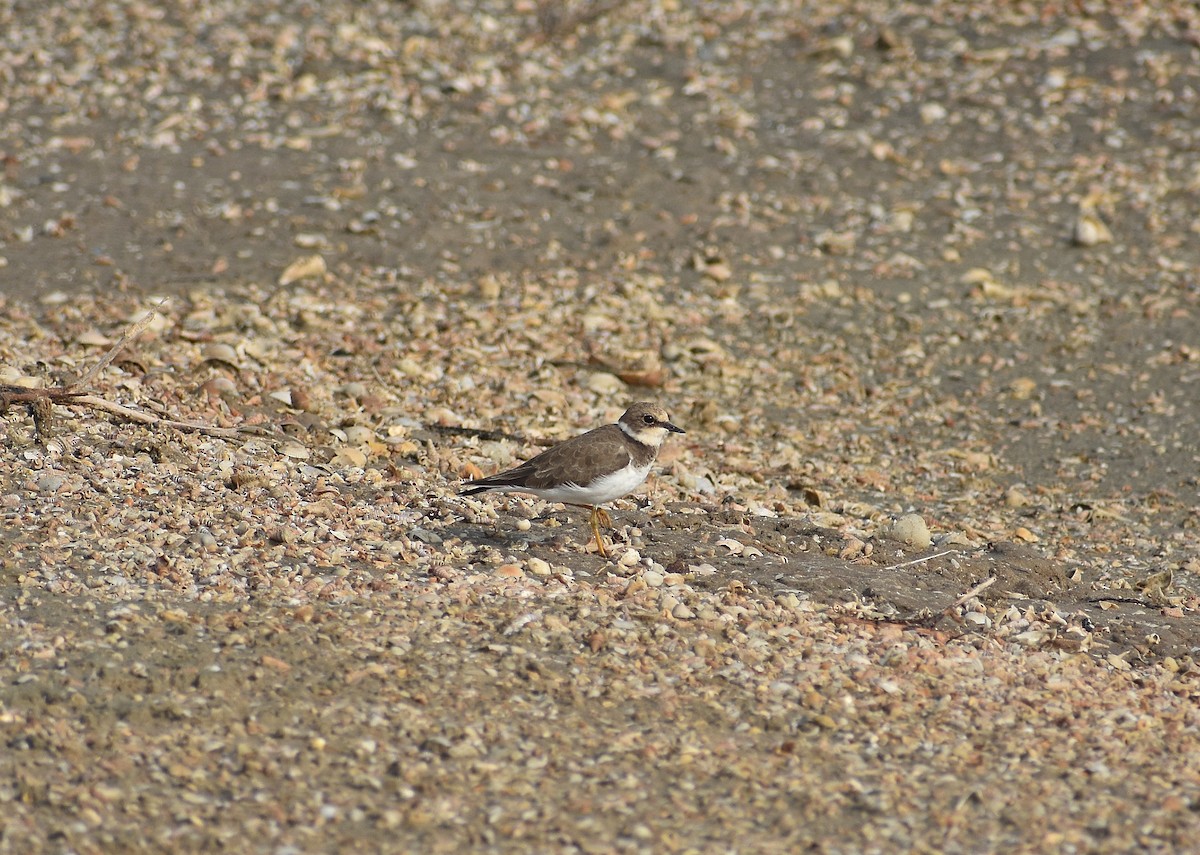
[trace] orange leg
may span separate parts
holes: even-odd
[[[602,522],[605,527],[611,529],[612,525],[612,521],[607,512],[596,506],[592,506],[590,516],[590,526],[599,551],[604,558],[608,559],[609,556],[602,539],[599,526]]]

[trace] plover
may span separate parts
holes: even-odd
[[[515,468],[472,482],[459,494],[472,495],[490,490],[530,493],[545,500],[590,508],[590,527],[600,553],[609,558],[599,530],[600,522],[611,529],[611,517],[598,506],[629,494],[645,480],[662,444],[669,432],[684,434],[683,430],[672,423],[665,409],[653,403],[639,402],[631,405],[615,424],[606,425],[560,443]]]

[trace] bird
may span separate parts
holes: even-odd
[[[598,506],[629,494],[644,482],[666,437],[671,433],[685,434],[684,430],[672,423],[666,409],[652,402],[637,402],[630,405],[616,423],[605,425],[569,439],[550,448],[516,467],[485,478],[469,481],[459,495],[473,495],[487,491],[529,493],[545,500],[589,508],[591,531],[602,557],[609,558],[600,532],[600,523],[611,529],[611,517]]]

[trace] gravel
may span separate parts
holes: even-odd
[[[1200,18],[1191,4],[1077,4],[1065,11],[960,4],[578,3],[67,3],[1,9],[0,385],[7,453],[0,458],[0,804],[0,851],[522,851],[605,852],[1184,851],[1199,832],[1200,422],[1196,216]],[[653,398],[688,432],[668,443],[642,494],[613,504],[613,562],[592,553],[581,513],[521,496],[459,498],[458,481],[497,470]]]

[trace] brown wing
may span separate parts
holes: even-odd
[[[631,460],[619,427],[608,425],[565,442],[546,451],[519,467],[529,471],[528,479],[523,484],[537,488],[543,488],[570,481],[584,486],[602,476],[627,465]]]
[[[471,482],[464,493],[469,494],[491,488],[510,486],[521,486],[543,489],[555,486],[567,480],[584,485],[629,463],[630,455],[625,446],[624,436],[616,425],[606,425],[555,446],[514,468],[489,477]]]

